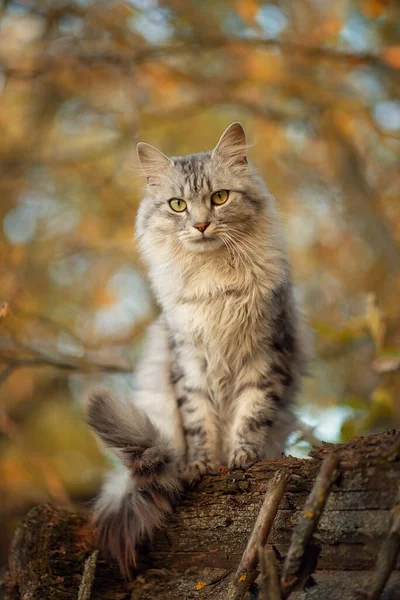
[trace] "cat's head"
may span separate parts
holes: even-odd
[[[214,150],[182,157],[169,158],[159,150],[147,143],[138,143],[138,156],[141,167],[147,178],[147,190],[139,211],[137,228],[139,236],[157,244],[172,247],[177,251],[182,248],[191,253],[219,252],[224,248],[228,249],[250,235],[265,209],[267,193],[259,178],[253,174],[247,162],[245,133],[240,123],[233,123],[224,132]]]

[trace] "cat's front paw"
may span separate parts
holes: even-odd
[[[249,445],[244,445],[237,448],[233,453],[229,462],[229,469],[245,469],[251,466],[255,463],[260,460],[260,458],[253,448]]]
[[[183,469],[181,475],[182,479],[188,484],[193,485],[199,481],[203,475],[217,472],[217,465],[213,463],[206,461],[199,460],[195,460],[188,463]]]

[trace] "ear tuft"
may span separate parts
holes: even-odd
[[[144,174],[148,177],[156,177],[161,175],[174,164],[172,160],[159,150],[150,144],[141,141],[137,146],[137,152],[140,165]]]
[[[212,158],[219,156],[225,161],[227,162],[228,166],[238,166],[247,164],[246,149],[246,139],[243,127],[239,122],[235,122],[228,127],[221,136],[219,141],[212,154]]]

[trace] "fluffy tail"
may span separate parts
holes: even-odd
[[[180,490],[180,485],[176,455],[148,418],[131,403],[114,397],[104,390],[97,390],[91,394],[88,404],[87,417],[88,424],[107,446],[120,456],[126,468],[122,471],[110,474],[97,500],[93,516],[93,521],[98,534],[100,544],[104,550],[118,561],[122,573],[125,577],[129,576],[130,567],[136,564],[136,546],[162,525],[166,514],[171,512],[173,502]]]

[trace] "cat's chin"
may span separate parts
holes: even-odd
[[[216,251],[220,249],[223,245],[222,239],[216,238],[210,238],[204,237],[202,238],[198,238],[194,240],[186,240],[184,246],[190,251],[194,253],[208,253]]]

